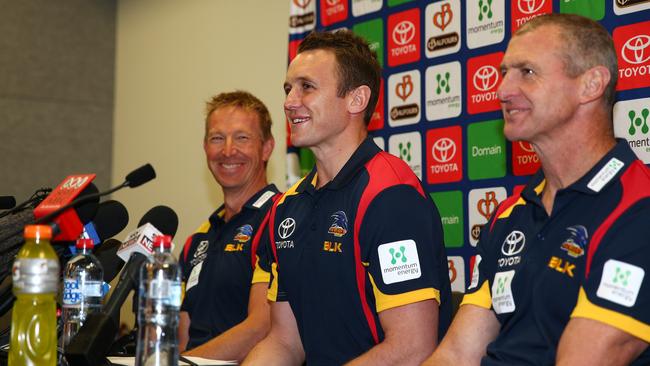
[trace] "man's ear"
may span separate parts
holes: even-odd
[[[370,88],[365,85],[361,85],[348,93],[348,112],[355,114],[364,113],[368,106],[370,100],[371,92]]]
[[[272,136],[267,139],[267,140],[263,142],[262,159],[265,163],[269,160],[273,150],[275,144],[273,136]]]
[[[610,71],[604,66],[595,66],[584,72],[581,76],[581,86],[580,101],[583,103],[588,103],[602,97],[605,93],[607,86],[611,79]]]

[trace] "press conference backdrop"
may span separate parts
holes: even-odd
[[[650,104],[650,0],[455,0],[433,1],[398,0],[290,0],[289,29],[289,61],[294,57],[300,41],[313,29],[326,30],[348,28],[366,39],[377,53],[382,67],[382,89],[378,105],[368,128],[379,147],[403,159],[422,181],[427,193],[436,204],[441,214],[453,291],[464,292],[468,284],[474,251],[480,229],[501,201],[522,187],[539,167],[539,160],[529,143],[507,141],[502,132],[503,121],[496,92],[500,79],[499,65],[512,33],[528,20],[546,13],[572,13],[587,16],[602,23],[613,35],[619,66],[617,100],[614,109],[615,136],[626,139],[636,153],[646,164],[650,163],[650,135],[648,121]],[[308,150],[295,148],[287,141],[288,180],[290,185],[313,167],[313,156]]]

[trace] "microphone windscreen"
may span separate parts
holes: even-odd
[[[151,164],[148,163],[138,168],[127,175],[125,179],[129,187],[133,188],[141,185],[155,178],[156,174],[154,169]]]
[[[15,197],[11,196],[0,196],[0,209],[10,209],[14,207],[15,207],[16,203]]]
[[[174,210],[167,206],[160,205],[152,208],[143,215],[142,219],[138,222],[138,227],[142,226],[148,222],[162,233],[173,237],[176,233],[178,226],[178,217]]]
[[[118,240],[114,239],[108,239],[100,245],[95,247],[93,253],[102,265],[104,272],[104,281],[108,283],[112,281],[119,273],[125,264],[125,263],[117,254],[117,252],[122,243]]]
[[[98,236],[101,241],[103,241],[114,236],[119,233],[128,225],[129,217],[126,207],[118,201],[114,200],[108,200],[99,204],[96,215],[93,219],[93,223]]]
[[[97,213],[99,205],[99,197],[96,197],[87,202],[82,203],[74,208],[81,222],[85,224],[89,222],[94,218]],[[99,192],[96,186],[91,182],[77,197],[76,199],[82,199],[86,196],[97,194]]]

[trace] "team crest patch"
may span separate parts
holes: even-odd
[[[233,240],[240,243],[245,243],[249,241],[252,235],[253,231],[253,229],[251,225],[247,224],[242,226],[237,229],[237,233],[234,237]]]
[[[333,221],[328,230],[328,233],[333,235],[337,237],[342,237],[347,233],[348,229],[348,220],[346,215],[344,211],[338,211],[331,215],[331,218]]]
[[[588,234],[587,230],[584,226],[580,225],[574,225],[576,226],[567,227],[566,230],[570,232],[570,237],[565,240],[561,245],[561,249],[567,252],[568,255],[574,258],[577,258],[584,255],[586,246],[588,241]]]

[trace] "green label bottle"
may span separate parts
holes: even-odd
[[[25,229],[25,243],[18,253],[12,267],[13,291],[16,298],[12,311],[11,334],[9,357],[9,366],[56,366],[57,360],[56,298],[59,279],[59,263],[58,258],[50,243],[52,232],[50,227],[46,225],[27,225]]]

